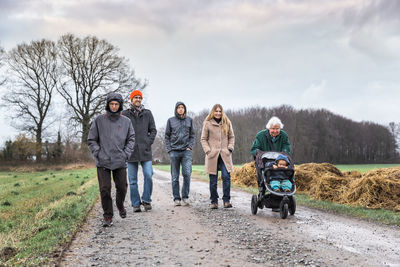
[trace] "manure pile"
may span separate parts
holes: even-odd
[[[380,208],[400,211],[400,167],[372,170],[362,174],[358,171],[342,172],[333,165],[328,163],[308,163],[295,166],[295,177],[298,192],[308,194],[312,199],[333,201],[337,203],[377,209]],[[256,170],[253,162],[245,164],[240,168],[236,168],[232,174],[232,182],[240,185],[251,186],[257,186]]]

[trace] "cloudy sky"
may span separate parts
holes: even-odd
[[[160,0],[144,1],[126,0],[87,1],[69,0],[0,0],[0,45],[8,50],[20,43],[45,38],[56,41],[62,34],[71,33],[79,36],[94,35],[119,47],[121,55],[128,58],[138,77],[150,81],[145,93],[146,106],[152,110],[158,127],[165,125],[167,118],[173,115],[173,109],[177,100],[184,101],[190,111],[196,112],[211,108],[213,104],[220,103],[226,108],[236,109],[255,105],[268,107],[287,104],[297,108],[323,108],[357,121],[371,121],[386,124],[392,121],[400,122],[399,104],[400,92],[400,1],[394,0],[375,1],[371,0],[263,0],[244,1],[232,0]],[[14,133],[4,111],[0,131],[0,142]]]

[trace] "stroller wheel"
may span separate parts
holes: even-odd
[[[296,201],[294,196],[292,196],[290,200],[289,209],[289,211],[290,215],[294,215],[296,210]]]
[[[283,203],[281,202],[280,212],[280,216],[282,219],[286,219],[288,215],[288,203]]]
[[[253,195],[252,197],[251,204],[251,211],[253,215],[256,215],[257,213],[258,208],[258,204],[257,201],[258,203],[257,195]]]

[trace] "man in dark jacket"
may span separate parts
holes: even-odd
[[[123,205],[127,190],[126,167],[126,160],[131,156],[135,143],[135,133],[132,125],[129,119],[120,114],[123,108],[123,100],[121,95],[116,93],[111,93],[107,96],[106,113],[96,117],[91,126],[88,136],[88,145],[92,154],[96,160],[97,171],[104,219],[103,226],[112,226],[113,208],[111,194],[111,171],[113,177],[116,189],[116,203],[119,213],[122,218],[126,218],[126,210]]]
[[[153,143],[157,132],[153,116],[150,110],[143,108],[145,107],[141,104],[143,97],[141,91],[135,89],[130,95],[131,103],[130,108],[121,113],[130,119],[134,128],[136,141],[133,153],[128,160],[128,175],[130,186],[130,197],[134,212],[141,212],[141,203],[146,211],[151,210],[151,199],[153,183],[152,180],[153,171],[152,164],[152,151],[151,146]],[[144,177],[144,183],[142,197],[140,197],[138,187],[138,164],[141,163]]]
[[[190,188],[190,179],[192,168],[192,151],[195,137],[192,119],[186,115],[186,105],[182,102],[177,102],[175,106],[175,116],[168,119],[165,132],[165,140],[166,150],[170,156],[172,189],[175,206],[181,206],[181,199],[184,205],[188,205],[189,192]],[[179,180],[180,166],[182,165],[183,184],[182,189],[182,200],[179,191]]]

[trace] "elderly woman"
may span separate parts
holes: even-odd
[[[209,174],[210,184],[210,196],[211,202],[210,209],[218,209],[218,198],[219,198],[217,190],[218,172],[220,169],[223,183],[223,195],[222,199],[224,203],[224,208],[231,208],[232,206],[230,202],[230,185],[231,179],[230,174],[233,170],[232,156],[231,156],[234,149],[234,142],[235,138],[231,122],[225,114],[221,105],[219,104],[215,104],[206,118],[203,123],[201,138],[201,144],[205,154],[205,171]]]
[[[278,117],[272,116],[268,122],[265,129],[258,132],[252,146],[250,151],[253,156],[255,156],[258,150],[265,151],[269,151],[286,152],[288,155],[291,152],[289,139],[287,133],[282,129],[284,125],[283,125],[281,121]]]
[[[288,134],[282,129],[284,125],[278,117],[272,116],[268,122],[265,129],[258,132],[251,148],[250,153],[256,158],[257,151],[271,151],[284,152],[290,155],[290,144]],[[263,195],[265,191],[262,181],[260,169],[256,167],[257,171],[257,181],[261,195]],[[279,211],[279,209],[273,209],[273,211]],[[257,159],[256,162],[257,165]]]

